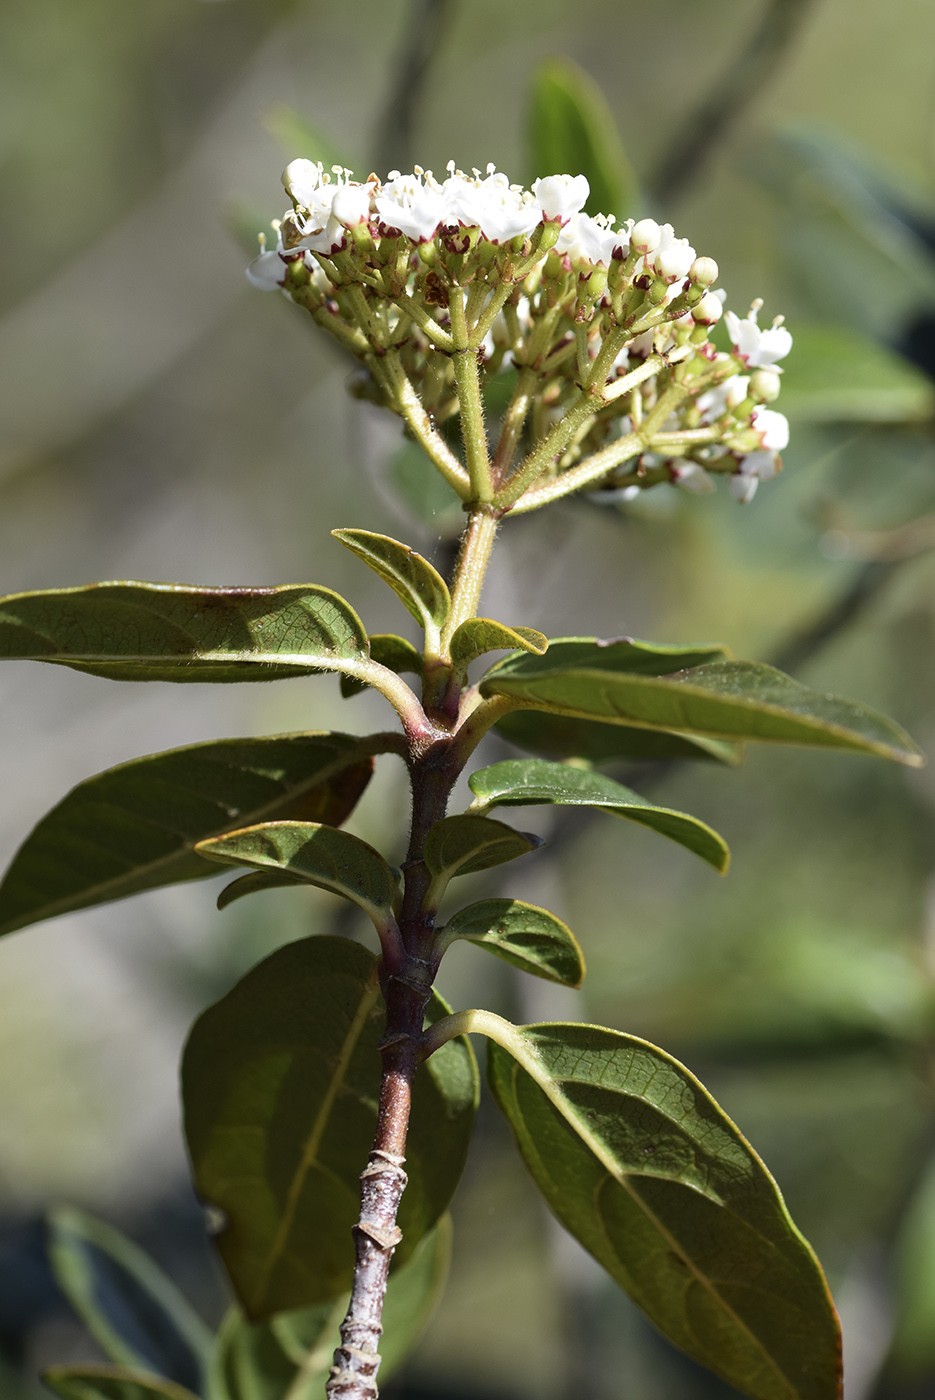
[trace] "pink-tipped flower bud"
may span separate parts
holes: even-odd
[[[693,259],[693,250],[686,246],[682,247],[676,243],[656,255],[654,266],[657,273],[663,280],[670,284],[684,279],[687,275]]]
[[[762,368],[755,371],[750,378],[749,389],[749,396],[758,402],[766,404],[771,403],[778,398],[781,387],[781,378],[774,370],[767,368]]]
[[[717,279],[719,271],[717,262],[713,258],[702,256],[695,259],[689,270],[688,275],[692,283],[699,286],[710,287]]]
[[[631,249],[643,256],[647,256],[654,252],[659,243],[661,236],[661,230],[658,224],[653,219],[642,219],[631,230],[630,241]]]
[[[691,314],[694,320],[700,324],[710,326],[716,324],[720,319],[723,313],[723,307],[719,298],[713,292],[707,292],[692,309]]]

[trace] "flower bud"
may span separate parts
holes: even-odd
[[[704,287],[710,287],[717,279],[719,270],[716,262],[713,258],[702,256],[695,259],[689,270],[688,275],[692,283]]]
[[[750,379],[749,396],[761,403],[772,403],[779,395],[781,387],[780,376],[773,370],[766,368],[757,369]]]
[[[654,263],[655,270],[665,281],[671,284],[686,277],[692,264],[691,259],[691,249],[680,247],[676,244],[657,254]]]
[[[654,251],[660,242],[661,230],[658,224],[652,219],[643,219],[636,224],[631,231],[630,242],[631,249],[644,256],[648,255]]]
[[[716,324],[720,319],[723,313],[723,308],[720,300],[714,293],[708,292],[701,299],[692,309],[691,314],[695,321],[707,326]]]
[[[359,185],[351,184],[338,187],[335,192],[331,211],[334,218],[345,227],[350,228],[364,221],[369,217],[371,188],[367,185]]]

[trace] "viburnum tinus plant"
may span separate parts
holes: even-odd
[[[395,712],[392,728],[364,737],[321,731],[201,744],[124,764],[77,787],[39,825],[18,853],[0,891],[2,930],[172,882],[212,875],[220,863],[247,869],[220,894],[219,906],[284,885],[316,885],[358,905],[373,923],[380,951],[339,937],[311,937],[277,950],[196,1021],[182,1063],[186,1129],[196,1185],[217,1224],[217,1243],[238,1300],[215,1342],[203,1344],[191,1319],[182,1330],[205,1366],[189,1384],[215,1400],[250,1395],[375,1397],[381,1346],[394,1365],[415,1336],[444,1271],[446,1212],[465,1159],[479,1088],[469,1033],[486,1038],[488,1083],[534,1180],[557,1217],[675,1344],[755,1400],[833,1400],[840,1390],[839,1327],[820,1267],[759,1158],[692,1073],[651,1043],[611,1029],[566,1023],[515,1026],[488,1010],[450,1010],[432,986],[447,948],[464,939],[535,975],[577,987],[585,966],[576,938],[556,915],[517,899],[489,898],[440,914],[450,881],[526,855],[540,842],[490,813],[539,803],[583,805],[648,826],[724,872],[729,850],[704,821],[654,804],[599,770],[618,759],[738,761],[748,740],[847,749],[916,765],[920,755],[899,727],[860,705],[811,690],[768,666],[734,659],[725,647],[545,635],[478,614],[485,572],[501,526],[578,491],[635,495],[665,481],[692,492],[713,490],[719,474],[742,503],[778,471],[789,428],[775,408],[790,332],[727,312],[725,349],[711,341],[723,309],[717,266],[664,225],[585,216],[585,177],[547,176],[525,191],[499,173],[391,174],[385,183],[299,160],[283,176],[292,205],[247,274],[256,286],[281,289],[362,366],[353,388],[395,414],[463,503],[467,523],[450,580],[406,544],[359,527],[333,534],[387,583],[424,632],[424,644],[368,631],[348,602],[320,584],[224,589],[120,581],[0,600],[1,655],[44,660],[118,680],[229,683],[338,672],[345,696],[372,686]],[[342,828],[382,754],[401,758],[410,773],[412,822],[402,868]],[[147,1373],[57,1367],[47,1378],[62,1396],[124,1396],[127,1382],[166,1395],[166,1383]],[[490,730],[527,754],[472,771],[468,809],[449,814],[451,791]]]

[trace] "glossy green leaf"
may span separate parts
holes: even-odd
[[[204,1200],[221,1210],[225,1223],[215,1240],[246,1314],[254,1319],[332,1299],[351,1285],[354,1249],[350,1232],[359,1212],[359,1175],[373,1142],[381,1068],[379,1045],[385,1024],[375,957],[361,945],[338,938],[318,937],[286,945],[258,966],[196,1021],[184,1053],[182,1075],[186,1131],[197,1189]],[[444,1056],[433,1055],[416,1076],[406,1162],[409,1181],[398,1218],[404,1237],[393,1262],[402,1265],[446,1209],[463,1168],[477,1101],[477,1072],[471,1049],[463,1038],[444,1046]],[[447,1013],[445,1003],[434,993],[428,1014],[430,1024]]]
[[[523,855],[543,844],[539,838],[516,830],[500,822],[473,815],[456,815],[444,819],[431,828],[424,844],[424,860],[433,876],[446,882],[455,876],[479,872]]]
[[[604,774],[563,764],[534,759],[505,760],[470,775],[469,785],[476,798],[471,808],[482,814],[496,806],[520,806],[546,804],[593,806],[648,827],[690,850],[723,874],[729,863],[729,849],[721,836],[703,821],[681,812],[656,805]]]
[[[428,631],[436,633],[443,627],[450,611],[451,601],[447,584],[431,564],[410,547],[384,535],[356,529],[332,530],[332,535],[373,569],[394,591],[418,623]]]
[[[266,1323],[250,1324],[238,1308],[231,1309],[220,1330],[209,1386],[209,1400],[284,1400],[288,1390],[289,1400],[320,1400],[340,1337],[340,1328],[350,1295],[344,1292],[336,1299],[307,1309],[279,1314]],[[380,1378],[381,1387],[411,1352],[444,1289],[450,1260],[451,1238],[450,1217],[444,1216],[421,1242],[409,1262],[391,1275],[384,1304]]]
[[[18,851],[0,887],[0,934],[40,920],[177,882],[218,875],[216,866],[194,852],[195,844],[221,832],[268,818],[300,817],[336,826],[344,821],[356,805],[372,774],[373,760],[356,737],[326,732],[207,742],[127,762],[77,785],[36,827]]]
[[[752,740],[839,748],[874,754],[917,767],[924,760],[908,735],[892,721],[857,703],[810,689],[768,665],[724,659],[665,674],[620,669],[615,653],[629,643],[552,643],[546,656],[513,655],[498,663],[480,682],[481,694],[510,696],[521,707],[541,708],[553,712],[656,729],[686,731],[731,740]]]
[[[208,1329],[168,1277],[142,1249],[115,1228],[69,1205],[51,1211],[48,1221],[48,1249],[50,1262],[59,1286],[92,1335],[113,1362],[151,1372],[198,1393],[213,1341]]]
[[[393,919],[393,905],[398,893],[397,877],[380,853],[359,838],[335,828],[315,823],[282,821],[255,825],[198,844],[197,851],[212,861],[236,865],[246,865],[267,873],[283,874],[333,892],[359,905],[379,927]]]
[[[663,762],[689,760],[719,761],[735,767],[742,761],[743,750],[741,745],[708,738],[658,730],[646,730],[541,711],[525,710],[508,713],[496,726],[498,732],[516,746],[544,758],[558,760],[576,759],[597,765],[614,762],[633,761]]]
[[[840,1392],[840,1339],[836,1317],[818,1261],[791,1221],[774,1181],[746,1141],[698,1081],[667,1054],[639,1039],[594,1026],[551,1024],[514,1028],[499,1023],[508,1032],[488,1044],[488,1077],[493,1094],[512,1127],[525,1162],[552,1210],[671,1341],[754,1400],[836,1400]]]
[[[190,682],[264,681],[328,670],[361,671],[367,660],[367,637],[359,618],[347,602],[329,589],[309,585],[262,588],[206,588],[135,582],[114,582],[43,592],[20,593],[0,599],[0,659],[30,659],[55,663],[116,680]]]
[[[621,219],[634,214],[638,196],[637,181],[622,146],[615,121],[601,89],[583,69],[568,59],[550,59],[540,64],[533,81],[528,122],[530,179],[557,173],[586,174],[591,188],[586,212],[612,214]]]
[[[414,673],[421,676],[423,671],[423,656],[410,642],[394,634],[371,634],[369,638],[370,654],[372,660],[398,674],[407,673]],[[347,675],[341,675],[340,680],[341,693],[346,698],[362,692],[368,687],[366,682]]]
[[[453,633],[450,645],[451,659],[457,667],[466,667],[476,658],[490,651],[506,649],[511,651],[519,649],[537,654],[544,654],[548,647],[548,638],[534,629],[522,627],[512,628],[487,618],[473,618],[465,621]]]
[[[810,421],[905,422],[929,420],[935,412],[935,386],[924,372],[881,343],[847,328],[796,323],[794,352],[783,366],[781,409],[793,419]]]
[[[464,939],[483,947],[517,968],[548,980],[572,987],[579,987],[585,975],[585,962],[580,946],[569,928],[553,914],[546,910],[519,900],[491,899],[462,908],[449,921],[440,935],[443,947],[457,939]]]
[[[86,1366],[55,1366],[42,1371],[42,1378],[46,1385],[63,1400],[196,1400],[193,1392],[171,1381],[126,1367]]]

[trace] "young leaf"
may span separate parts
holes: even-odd
[[[217,909],[222,911],[236,901],[251,894],[275,889],[308,885],[308,881],[300,879],[278,870],[257,870],[238,878],[222,890],[217,899]]]
[[[435,879],[446,882],[455,876],[479,872],[527,853],[542,844],[539,838],[516,830],[500,822],[472,815],[455,815],[439,821],[429,831],[424,848],[424,860]]]
[[[468,781],[475,798],[470,810],[483,814],[495,806],[526,806],[546,803],[593,806],[649,827],[695,853],[721,873],[725,873],[729,863],[729,850],[722,837],[704,822],[685,813],[657,806],[603,774],[562,764],[533,759],[503,761],[473,773]]]
[[[188,1389],[171,1381],[126,1367],[87,1366],[54,1366],[42,1371],[42,1381],[62,1400],[196,1400],[195,1395]]]
[[[0,599],[0,659],[30,659],[55,663],[116,680],[191,682],[265,681],[330,669],[360,673],[367,660],[367,637],[359,618],[346,601],[329,589],[311,585],[264,588],[206,588],[135,582],[114,582],[43,592],[22,593]]]
[[[226,1222],[216,1241],[245,1313],[254,1320],[332,1299],[350,1286],[353,1269],[351,1229],[359,1213],[359,1175],[374,1135],[381,1068],[379,1045],[384,1025],[376,958],[362,946],[341,938],[317,937],[284,946],[257,967],[196,1021],[183,1056],[182,1081],[186,1132],[198,1193],[222,1212]],[[463,1168],[477,1101],[477,1070],[470,1048],[464,1039],[451,1041],[419,1070],[415,1080],[406,1165],[409,1181],[398,1216],[403,1238],[393,1261],[401,1266],[446,1209]],[[427,1013],[430,1024],[447,1014],[445,1003],[435,992]]]
[[[373,569],[394,591],[418,623],[435,637],[447,620],[451,602],[447,584],[431,564],[408,546],[384,535],[356,529],[338,529],[331,534]]]
[[[541,63],[534,78],[528,122],[528,141],[531,178],[558,173],[586,174],[590,185],[590,195],[586,208],[589,213],[613,214],[622,219],[634,213],[638,195],[637,183],[619,137],[616,123],[601,89],[583,69],[567,59],[551,59]]]
[[[911,739],[898,725],[864,706],[809,688],[769,666],[757,663],[719,660],[666,674],[619,669],[616,653],[622,643],[552,645],[544,658],[513,654],[494,666],[479,684],[482,695],[504,695],[524,706],[585,718],[666,730],[686,731],[731,740],[753,740],[840,748],[873,754],[918,767],[924,760]]]
[[[354,736],[323,732],[201,743],[124,763],[76,786],[35,828],[17,853],[0,887],[0,935],[55,915],[85,908],[172,883],[217,875],[217,867],[194,852],[196,843],[230,829],[270,818],[300,817],[337,827],[352,811],[371,777],[373,760]]]
[[[538,756],[555,760],[579,759],[596,765],[624,761],[641,761],[660,762],[688,760],[719,761],[735,767],[742,761],[743,750],[741,745],[724,741],[660,730],[649,730],[533,710],[510,712],[497,723],[496,730],[510,742]]]
[[[585,962],[580,946],[569,928],[549,911],[519,900],[493,899],[467,906],[454,915],[440,934],[443,947],[457,939],[463,939],[484,947],[515,967],[545,979],[575,988],[580,986],[585,974]]]
[[[534,629],[522,627],[510,628],[498,622],[483,618],[471,618],[460,624],[452,635],[450,649],[452,662],[459,668],[465,668],[476,658],[489,651],[507,649],[511,651],[519,649],[539,655],[544,654],[548,647],[548,638]]]
[[[819,1264],[789,1216],[774,1181],[746,1141],[698,1081],[667,1054],[639,1039],[594,1026],[551,1024],[514,1028],[485,1013],[477,1028],[497,1035],[488,1045],[488,1077],[492,1092],[512,1127],[525,1162],[551,1209],[672,1342],[754,1400],[836,1400],[840,1392],[840,1341],[838,1323]]]
[[[421,676],[423,671],[423,657],[412,644],[403,638],[393,634],[371,634],[369,638],[370,654],[372,660],[399,674],[411,672]],[[367,689],[367,683],[352,676],[340,675],[340,687],[342,696],[348,698]]]
[[[213,1340],[210,1332],[178,1290],[147,1254],[119,1231],[73,1207],[63,1206],[49,1213],[49,1260],[60,1287],[101,1347],[114,1362],[152,1372],[199,1393]]]
[[[338,829],[314,823],[282,821],[255,825],[200,843],[195,850],[210,860],[227,864],[251,866],[264,873],[282,874],[333,892],[359,905],[380,929],[393,921],[393,905],[398,893],[397,877],[380,854],[361,839]]]

